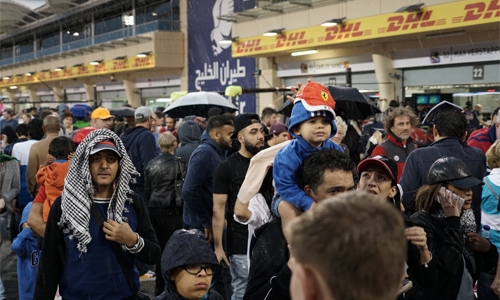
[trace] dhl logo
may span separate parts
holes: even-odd
[[[389,24],[387,28],[386,32],[392,32],[396,31],[401,30],[415,29],[419,27],[424,28],[431,27],[436,24],[436,20],[431,20],[432,10],[422,12],[412,13],[409,14],[405,17],[401,15],[389,17],[387,21]]]
[[[357,23],[349,24],[345,24],[345,25],[329,27],[325,29],[326,34],[325,41],[335,40],[335,39],[339,40],[345,38],[349,38],[350,36],[354,37],[358,37],[363,35],[363,31],[359,31],[360,26],[362,22],[355,22]]]
[[[80,67],[79,67],[77,72],[79,75],[82,74],[87,74],[89,73],[89,69],[88,66],[82,66]]]
[[[142,58],[135,58],[135,65],[134,63],[135,67],[149,66],[148,65],[150,64],[150,60],[149,62],[150,57],[144,57]]]
[[[73,75],[73,71],[70,67],[69,69],[64,69],[63,76],[71,76]]]
[[[119,60],[121,61],[113,61],[113,70],[126,69],[127,67],[127,65],[125,61],[123,60]]]
[[[301,31],[301,32],[292,33],[285,35],[280,35],[276,37],[276,41],[275,48],[287,47],[299,45],[303,45],[308,43],[308,40],[304,38],[306,32],[305,31]]]
[[[36,75],[38,79],[43,81],[43,80],[47,79],[45,78],[47,77],[45,72],[40,72],[42,73],[37,73]]]
[[[263,49],[262,45],[261,47],[260,44],[261,40],[259,37],[258,39],[254,39],[243,42],[237,42],[236,54],[237,53],[241,53],[248,52],[259,51]]]
[[[59,71],[50,71],[49,74],[49,78],[58,78],[59,76]]]
[[[94,72],[101,72],[106,70],[105,64],[96,64],[98,65],[94,65]]]
[[[16,81],[15,79],[16,83],[23,83],[24,82],[24,78],[21,76],[16,76]]]
[[[472,21],[480,19],[488,19],[492,17],[497,18],[495,17],[500,17],[500,0],[491,0],[487,5],[487,1],[478,2],[466,5],[463,9],[467,11],[463,19],[464,22],[468,21]]]

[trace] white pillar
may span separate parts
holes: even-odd
[[[93,98],[95,98],[94,89],[94,85],[92,84],[84,84],[85,94],[86,94],[87,104],[92,107],[94,104],[96,99]]]
[[[123,81],[126,93],[127,101],[132,107],[137,107],[141,106],[139,94],[139,92],[134,81],[125,79]]]
[[[274,64],[274,58],[268,58],[264,57],[262,58],[258,58],[258,68],[262,71],[261,76],[258,77],[257,86],[259,88],[270,88],[281,87],[281,79],[277,76],[277,72],[276,68]],[[282,93],[281,92],[277,93],[264,93],[256,94],[256,113],[260,115],[263,108],[273,104],[279,109],[282,105]]]
[[[59,103],[64,102],[64,91],[62,87],[58,86],[53,86],[52,88],[54,92],[54,100]]]
[[[385,101],[379,101],[379,108],[384,112],[388,107],[388,105],[391,100],[396,100],[397,88],[397,80],[393,79],[389,74],[396,73],[393,67],[392,59],[389,55],[385,54],[377,54],[373,53],[372,56],[375,68],[376,78],[378,83],[379,95],[379,99],[385,99]]]

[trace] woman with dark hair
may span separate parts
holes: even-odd
[[[2,140],[2,150],[10,144],[11,144],[15,143],[18,139],[18,138],[15,131],[16,130],[9,126],[5,126],[7,127],[2,128],[1,132]]]
[[[480,180],[474,178],[465,163],[455,157],[443,157],[433,163],[427,176],[428,185],[421,187],[416,194],[416,204],[418,211],[412,217],[412,221],[425,229],[427,236],[427,244],[433,256],[432,260],[436,260],[438,268],[437,283],[433,288],[425,288],[417,284],[406,294],[405,299],[440,300],[475,299],[473,287],[475,282],[482,271],[489,271],[497,264],[498,258],[497,248],[486,239],[479,235],[472,207],[472,187],[482,184]]]
[[[211,290],[213,280],[219,270],[217,259],[210,245],[205,236],[202,232],[195,229],[189,230],[182,229],[174,232],[166,245],[162,255],[161,261],[162,273],[166,283],[165,290],[162,294],[155,298],[155,300],[197,300],[201,299],[214,300],[223,300],[222,296],[215,291]]]

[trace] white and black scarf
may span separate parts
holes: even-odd
[[[93,202],[95,190],[93,185],[89,167],[89,159],[90,153],[94,146],[100,142],[107,140],[113,142],[121,156],[118,173],[115,180],[115,189],[111,198],[107,212],[107,219],[111,219],[122,224],[125,201],[133,201],[128,197],[132,191],[129,186],[129,182],[133,182],[132,175],[139,175],[127,153],[125,148],[120,138],[113,131],[106,129],[99,129],[89,133],[77,148],[73,158],[70,163],[68,173],[65,179],[64,189],[61,198],[61,207],[62,213],[60,221],[58,224],[61,228],[66,225],[65,233],[73,232],[69,238],[77,237],[78,243],[78,249],[82,254],[87,252],[86,246],[92,239],[89,232],[89,223],[91,212],[91,206]]]

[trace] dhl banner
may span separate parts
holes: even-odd
[[[59,71],[53,70],[43,72],[39,72],[29,75],[24,74],[22,75],[12,76],[8,79],[4,78],[0,78],[0,87],[7,87],[17,85],[22,85],[68,79],[92,76],[108,74],[129,71],[139,70],[153,68],[155,67],[155,58],[153,53],[145,57],[128,57],[124,59],[107,61],[104,61],[96,65],[86,64],[79,66],[67,67]]]
[[[444,4],[425,7],[419,12],[390,13],[357,19],[345,20],[343,24],[330,27],[316,26],[293,30],[284,31],[283,34],[272,37],[259,36],[247,38],[242,38],[232,43],[232,57],[239,57],[250,56],[301,49],[311,49],[316,46],[321,46],[372,39],[383,38],[447,29],[451,29],[491,23],[498,23],[500,19],[500,0],[465,0]]]

